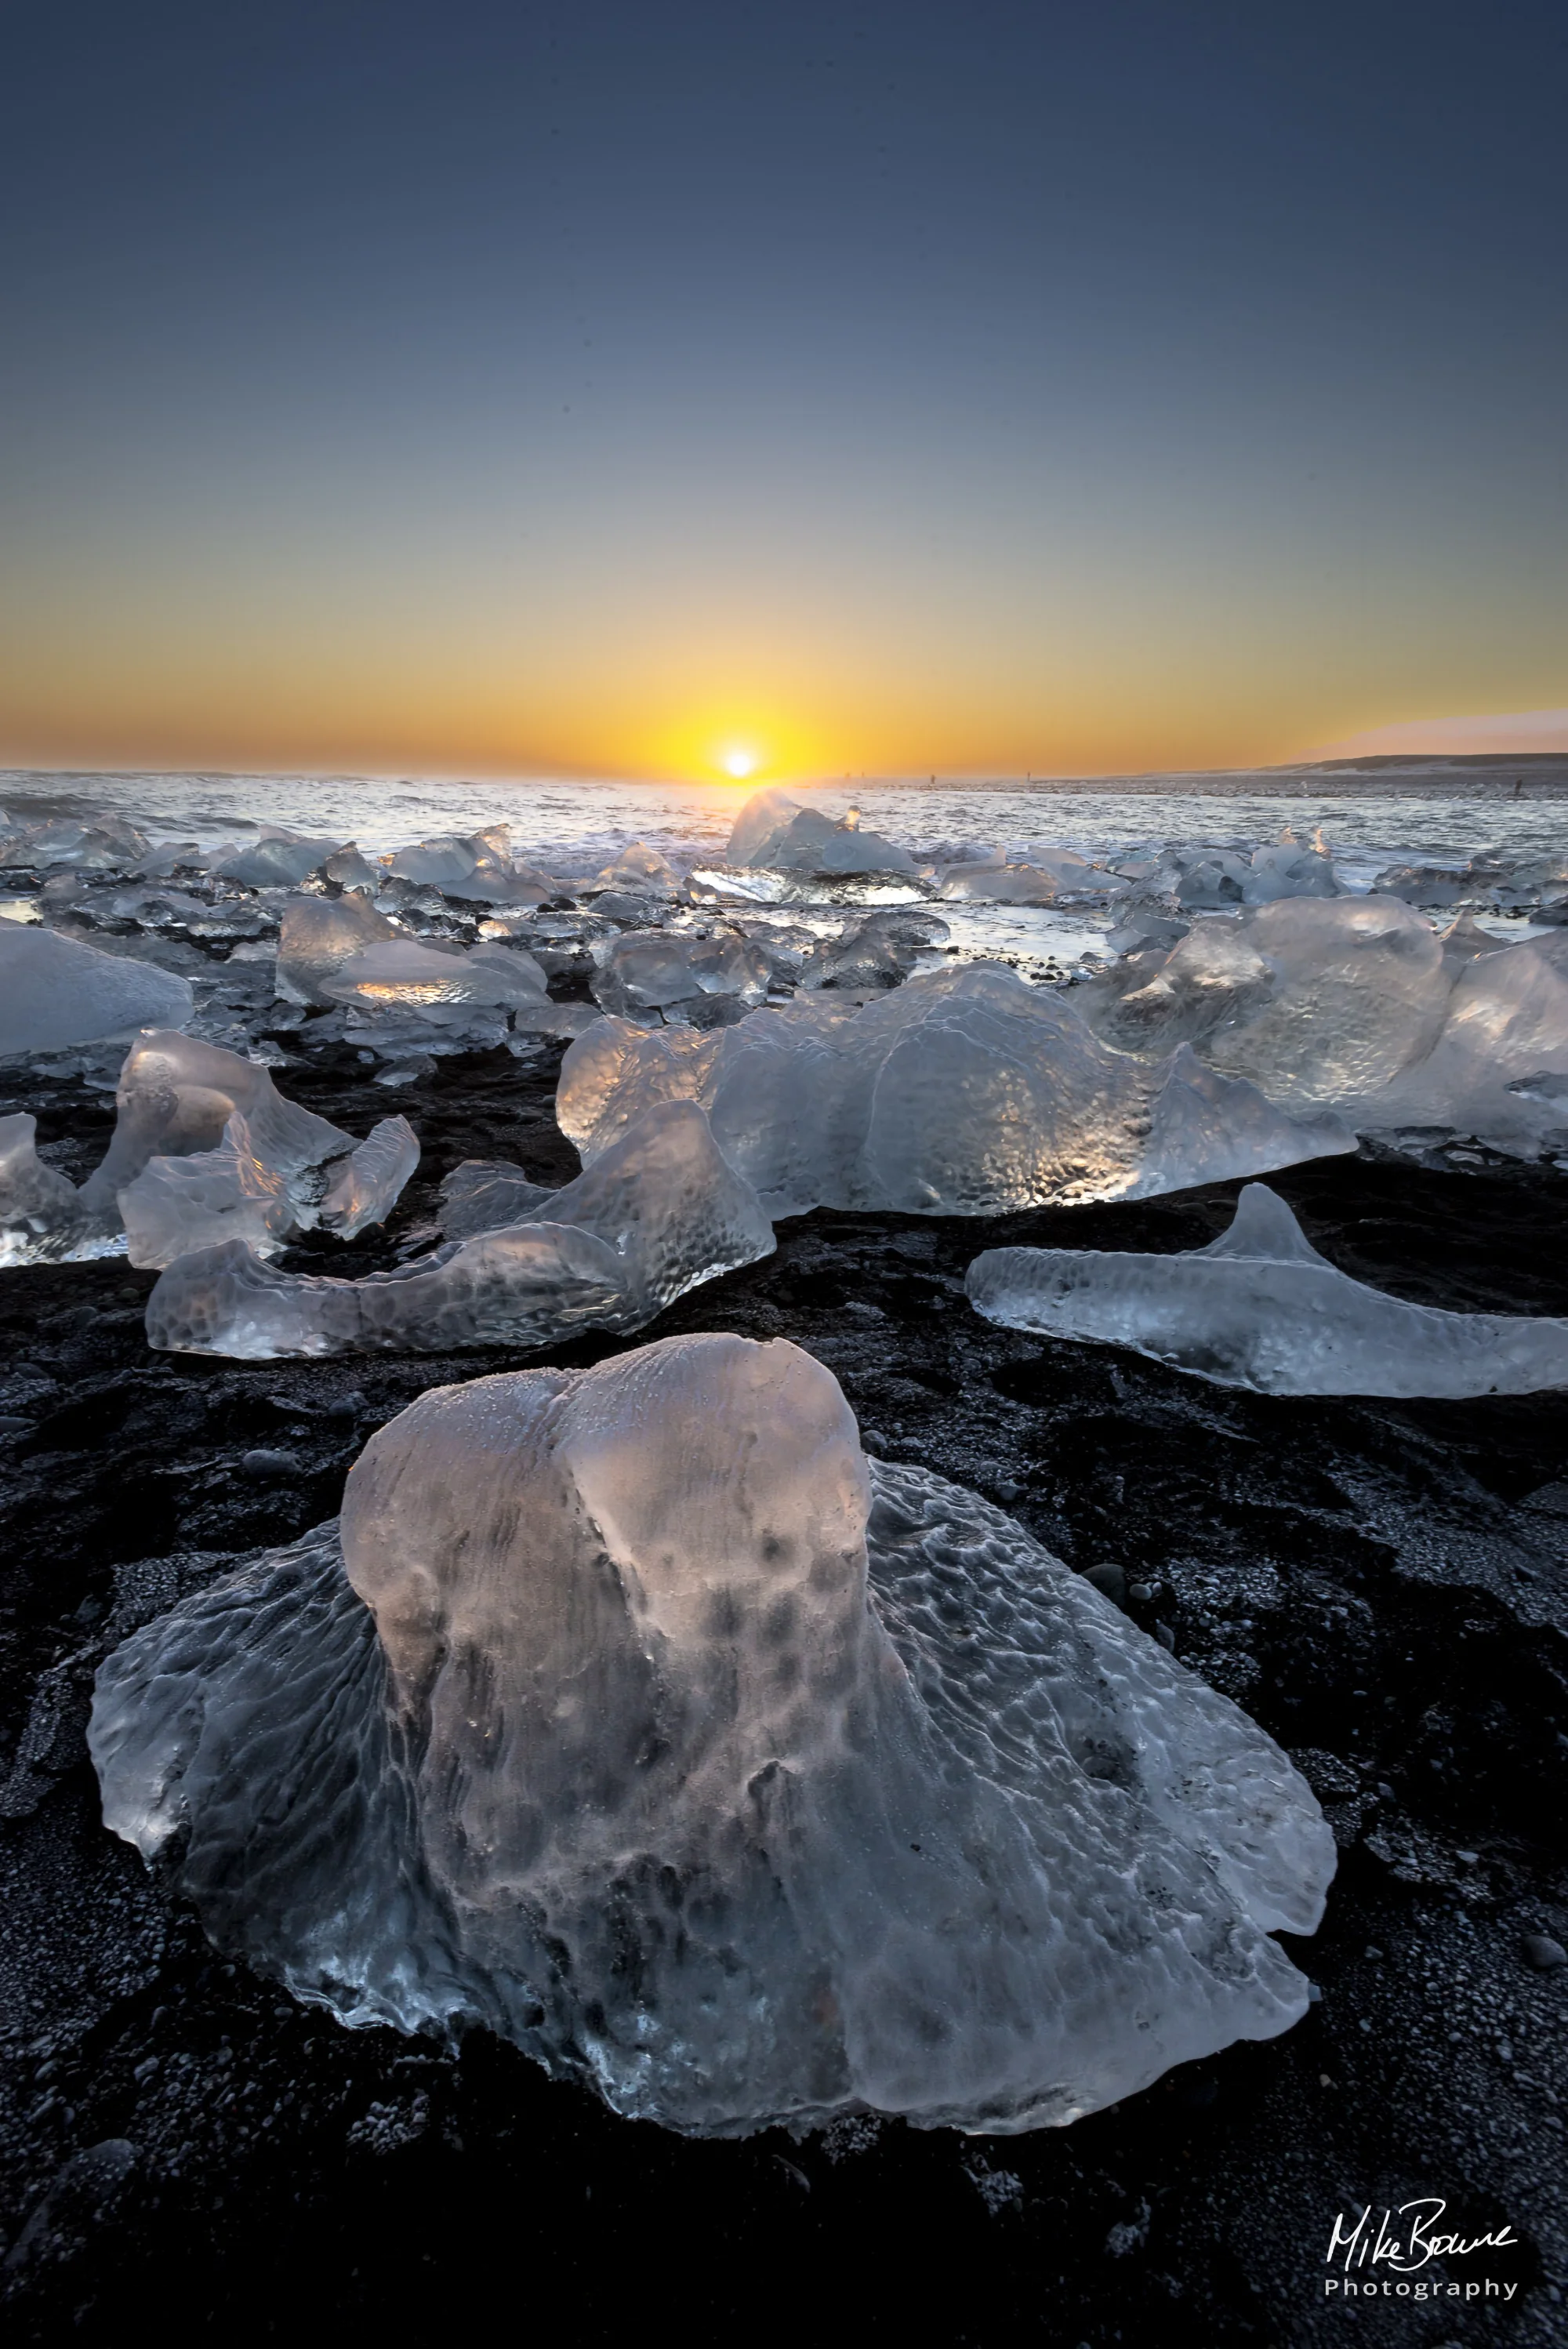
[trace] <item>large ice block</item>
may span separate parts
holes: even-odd
[[[1120,1049],[1152,1054],[1189,1041],[1215,1070],[1248,1079],[1283,1107],[1335,1110],[1366,1134],[1391,1134],[1418,1127],[1468,1133],[1525,1155],[1564,1143],[1564,1119],[1512,1091],[1517,1081],[1549,1072],[1568,1073],[1568,935],[1555,933],[1504,947],[1470,924],[1440,936],[1422,915],[1391,895],[1323,902],[1299,898],[1266,905],[1234,921],[1201,922],[1166,955],[1140,953],[1073,993],[1074,1007],[1097,1033]]]
[[[178,975],[127,956],[112,955],[39,926],[0,921],[0,1056],[50,1050],[130,1033],[144,1025],[181,1028],[192,1017],[194,999],[190,982]]]
[[[1136,1196],[1276,1167],[1355,1147],[1351,1133],[1334,1117],[1290,1118],[1253,1086],[1216,1076],[1183,1050],[1152,1065],[1102,1045],[1052,989],[1035,989],[1001,968],[975,965],[913,979],[855,1011],[817,993],[703,1037],[604,1019],[571,1046],[556,1093],[558,1122],[589,1162],[656,1102],[691,1098],[706,1109],[718,1146],[777,1217],[813,1206],[964,1215]]]
[[[146,1330],[154,1348],[255,1359],[378,1350],[432,1352],[469,1345],[543,1346],[589,1325],[634,1330],[692,1287],[773,1251],[772,1227],[753,1193],[719,1154],[700,1109],[682,1102],[655,1108],[574,1182],[547,1195],[505,1228],[482,1230],[395,1271],[353,1279],[280,1274],[238,1243],[182,1257],[165,1272],[149,1299]]]
[[[1527,1392],[1568,1385],[1568,1319],[1448,1312],[1398,1300],[1338,1271],[1310,1246],[1286,1204],[1262,1184],[1243,1189],[1230,1231],[1208,1247],[1173,1256],[1076,1249],[1002,1248],[981,1253],[969,1267],[966,1286],[971,1303],[989,1320],[1042,1334],[1120,1344],[1214,1382],[1274,1394],[1354,1394],[1446,1397]]]
[[[1067,2124],[1236,2040],[1276,2035],[1306,2011],[1309,1987],[1270,1934],[1315,1929],[1334,1866],[1333,1842],[1308,1786],[1266,1735],[999,1512],[928,1472],[869,1463],[831,1373],[789,1342],[677,1337],[581,1371],[528,1371],[434,1390],[375,1435],[348,1478],[341,1524],[256,1561],[132,1636],[99,1671],[88,1735],[108,1826],[170,1869],[218,1946],[350,2022],[447,2033],[481,2023],[627,2114],[690,2134],[732,2136],[868,2111],[991,2135]]]

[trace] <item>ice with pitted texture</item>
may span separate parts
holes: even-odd
[[[789,1342],[676,1337],[576,1373],[539,1369],[431,1391],[375,1436],[348,1477],[341,1521],[191,1599],[118,1649],[99,1671],[89,1733],[108,1826],[172,1868],[218,1945],[350,2021],[439,2032],[481,2023],[625,2113],[693,2135],[729,2135],[870,2111],[985,2134],[1065,2125],[1238,2039],[1274,2036],[1305,2012],[1309,1987],[1269,1935],[1315,1930],[1334,1866],[1334,1845],[1310,1790],[1269,1738],[1000,1513],[930,1473],[869,1463],[831,1373]]]
[[[418,1166],[421,1149],[407,1118],[397,1115],[378,1122],[366,1140],[333,1165],[330,1182],[319,1206],[320,1226],[346,1240],[386,1220]]]
[[[118,1253],[123,1244],[117,1230],[88,1215],[73,1183],[38,1158],[36,1144],[36,1118],[28,1112],[0,1115],[0,1269],[28,1263],[77,1260]]]
[[[1547,1071],[1568,1073],[1568,935],[1556,933],[1504,947],[1470,922],[1444,935],[1398,896],[1279,901],[1233,921],[1201,922],[1166,955],[1140,953],[1073,994],[1074,1007],[1098,1034],[1122,1050],[1157,1054],[1187,1041],[1217,1071],[1248,1079],[1282,1107],[1336,1110],[1366,1133],[1429,1127],[1469,1133],[1526,1155],[1563,1142],[1563,1120],[1548,1104],[1514,1092],[1516,1082]]]
[[[291,895],[283,908],[277,961],[277,990],[284,999],[305,1004],[324,1006],[332,1001],[324,986],[365,947],[396,939],[398,935],[391,923],[375,910],[363,893],[356,889],[334,899],[317,895]]]
[[[50,1050],[127,1034],[150,1024],[177,1028],[191,1020],[195,1004],[191,986],[184,978],[129,957],[110,954],[42,927],[0,921],[0,1057]]]
[[[1268,1103],[1254,1087],[1216,1076],[1184,1049],[1153,1066],[1103,1046],[1052,989],[1032,988],[1006,969],[977,965],[921,977],[855,1010],[818,992],[709,1035],[639,1028],[608,1018],[575,1041],[563,1061],[557,1095],[557,1121],[589,1163],[657,1102],[691,1098],[706,1109],[717,1145],[776,1217],[816,1207],[968,1215],[1142,1195],[1269,1169],[1355,1146],[1351,1133],[1332,1116],[1295,1120]]]
[[[1532,1392],[1568,1385],[1568,1319],[1445,1311],[1398,1300],[1342,1273],[1309,1245],[1288,1206],[1263,1184],[1243,1188],[1230,1231],[1208,1247],[1172,1256],[1075,1249],[1004,1248],[984,1252],[969,1267],[966,1287],[972,1305],[989,1320],[1034,1332],[1122,1345],[1215,1382],[1273,1394],[1356,1394],[1450,1398]]]
[[[520,1221],[556,1195],[548,1186],[529,1181],[516,1165],[498,1161],[464,1161],[443,1179],[438,1189],[441,1202],[440,1228],[445,1240],[463,1240],[481,1232],[500,1229]]]
[[[543,1346],[591,1326],[635,1330],[692,1287],[772,1252],[774,1233],[754,1193],[719,1154],[700,1109],[683,1102],[655,1109],[573,1183],[546,1195],[502,1229],[486,1228],[391,1272],[352,1279],[281,1274],[237,1242],[181,1257],[163,1274],[148,1301],[149,1342],[160,1350],[225,1354],[248,1359],[373,1350],[441,1351],[465,1345]]]
[[[762,947],[734,934],[692,938],[661,929],[627,932],[600,942],[594,949],[595,973],[591,984],[595,1001],[606,1011],[636,1019],[648,1012],[682,1020],[696,1010],[698,1025],[707,999],[730,998],[748,1009],[765,999],[774,969]]]
[[[237,1112],[228,1119],[216,1148],[177,1155],[153,1155],[117,1195],[132,1265],[144,1268],[165,1268],[192,1251],[209,1250],[224,1243],[242,1244],[263,1255],[279,1248],[297,1219],[286,1176],[255,1150],[245,1118]]]
[[[355,1148],[354,1137],[278,1094],[266,1068],[218,1047],[173,1031],[150,1030],[138,1039],[124,1062],[117,1091],[117,1123],[108,1154],[82,1188],[83,1204],[95,1212],[108,1212],[120,1190],[135,1180],[154,1155],[175,1157],[220,1149],[229,1120],[237,1112],[245,1123],[250,1152],[279,1175],[294,1176]]]

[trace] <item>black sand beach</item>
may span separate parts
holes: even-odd
[[[1033,1340],[980,1321],[960,1294],[964,1267],[981,1247],[1018,1241],[1176,1250],[1219,1234],[1235,1185],[1131,1205],[965,1221],[820,1213],[782,1225],[774,1257],[692,1293],[645,1334],[712,1330],[794,1339],[835,1370],[873,1451],[924,1463],[1001,1503],[1077,1568],[1120,1567],[1132,1616],[1253,1713],[1298,1760],[1327,1808],[1341,1853],[1324,1928],[1291,1950],[1322,1997],[1284,2038],[1235,2047],[1066,2131],[991,2140],[857,2121],[813,2137],[694,2144],[619,2118],[481,2034],[453,2055],[380,2029],[350,2033],[222,1958],[130,1849],[104,1833],[82,1734],[94,1669],[110,1645],[182,1591],[329,1516],[367,1434],[427,1387],[547,1358],[485,1353],[249,1363],[150,1353],[140,1308],[153,1278],[116,1260],[12,1270],[0,1289],[5,1754],[0,1847],[6,1918],[0,2179],[13,2338],[111,2340],[136,2323],[203,2338],[314,2337],[360,2325],[435,2343],[492,2299],[518,2315],[570,2294],[573,2340],[616,2338],[657,2313],[697,2340],[727,2338],[765,2309],[782,2326],[961,2341],[1271,2343],[1560,2342],[1564,2331],[1563,2006],[1568,1967],[1534,1962],[1568,1937],[1560,1826],[1568,1782],[1568,1448],[1559,1395],[1461,1403],[1274,1401],[1206,1386],[1127,1353]],[[1568,1314],[1568,1181],[1484,1154],[1422,1167],[1363,1151],[1270,1178],[1333,1261],[1404,1298],[1448,1307]],[[439,1175],[466,1156],[506,1156],[552,1183],[575,1170],[551,1113],[557,1050],[529,1066],[499,1053],[450,1060],[396,1097],[426,1141],[420,1174],[374,1245],[334,1249],[335,1270],[377,1269],[428,1219]],[[1433,2265],[1418,2282],[1486,2273],[1516,2292],[1433,2302],[1325,2296],[1334,2220],[1442,2197],[1447,2228],[1512,2231],[1519,2247]],[[6,1093],[78,1180],[107,1139],[111,1097],[37,1078]],[[346,1050],[278,1072],[290,1096],[360,1131],[390,1104]],[[547,1357],[582,1365],[634,1341],[593,1339]]]

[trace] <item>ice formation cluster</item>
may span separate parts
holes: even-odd
[[[1104,1046],[1057,996],[996,967],[975,965],[914,978],[858,1009],[813,994],[711,1033],[648,1030],[608,1018],[575,1041],[562,1065],[557,1119],[588,1164],[657,1102],[688,1098],[704,1107],[719,1148],[777,1217],[816,1206],[965,1215],[1139,1196],[1273,1168],[1355,1146],[1351,1133],[1333,1116],[1293,1117],[1269,1103],[1253,1085],[1214,1075],[1184,1047],[1153,1065]]]
[[[773,1229],[753,1190],[719,1155],[702,1110],[682,1101],[654,1107],[576,1180],[557,1191],[542,1191],[502,1168],[490,1169],[490,1182],[459,1191],[462,1236],[397,1269],[357,1279],[284,1273],[265,1263],[243,1234],[172,1258],[148,1299],[148,1340],[156,1349],[257,1359],[387,1350],[432,1353],[471,1345],[543,1346],[591,1326],[628,1331],[641,1328],[688,1288],[772,1252]]]
[[[578,1373],[542,1369],[431,1391],[374,1437],[349,1476],[341,1520],[191,1598],[116,1651],[99,1672],[89,1734],[108,1825],[150,1857],[166,1852],[217,1943],[347,2019],[420,2031],[483,2023],[627,2113],[691,2134],[728,2135],[869,2111],[987,2133],[1065,2124],[1236,2039],[1276,2034],[1305,2011],[1308,1987],[1269,1934],[1315,1929],[1334,1864],[1332,1841],[1309,1789],[1266,1735],[997,1511],[925,1471],[869,1464],[832,1375],[793,1345],[713,1336],[670,1339]]]
[[[1324,901],[1287,899],[1230,920],[1201,923],[1172,947],[1135,952],[1074,995],[1074,1007],[1102,1038],[1120,1050],[1160,1056],[1187,1043],[1216,1071],[1249,1080],[1278,1105],[1298,1111],[1336,1110],[1364,1133],[1397,1135],[1418,1128],[1470,1134],[1528,1156],[1563,1139],[1568,1114],[1542,1078],[1568,1078],[1568,932],[1560,930],[1506,947],[1466,919],[1445,937],[1398,896],[1392,894]]]
[[[975,1309],[994,1322],[1038,1333],[1120,1344],[1210,1381],[1270,1394],[1351,1394],[1449,1398],[1515,1393],[1568,1386],[1568,1319],[1442,1311],[1398,1300],[1342,1273],[1313,1248],[1286,1204],[1263,1184],[1243,1187],[1231,1228],[1209,1247],[1171,1256],[1078,1249],[1000,1248],[981,1253],[969,1267],[965,1288]]]

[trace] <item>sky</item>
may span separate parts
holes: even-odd
[[[1024,0],[273,0],[256,10],[168,0],[0,0],[0,763],[651,776],[1086,773],[1265,763],[1422,725],[1555,719],[1568,703],[1568,176],[1562,165],[1568,17],[1559,2]]]

